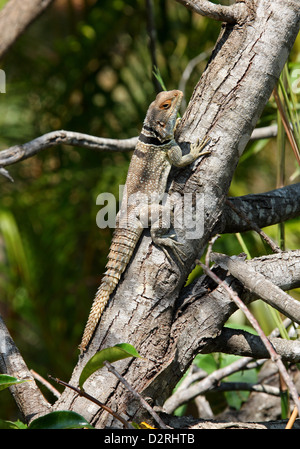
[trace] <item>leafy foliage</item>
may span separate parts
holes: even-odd
[[[0,391],[10,387],[14,385],[20,384],[21,383],[29,381],[27,380],[21,380],[16,378],[12,376],[6,375],[0,375]]]

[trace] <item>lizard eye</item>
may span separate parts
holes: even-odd
[[[168,101],[164,101],[160,106],[160,109],[165,110],[169,109],[169,108],[171,105],[171,100],[166,100]]]

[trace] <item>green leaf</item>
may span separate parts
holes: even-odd
[[[193,363],[197,366],[205,371],[209,374],[210,374],[215,371],[218,367],[217,363],[215,359],[214,354],[198,354],[195,358]]]
[[[8,375],[0,375],[0,391],[12,386],[18,384],[29,381],[31,379],[27,379],[21,380],[16,378]]]
[[[70,411],[55,411],[48,414],[38,418],[31,422],[31,424],[27,427],[30,429],[65,429],[88,428],[93,428],[82,416],[74,412]]]
[[[15,422],[3,420],[0,419],[0,429],[26,429],[27,427],[27,425],[18,420],[18,421]]]
[[[81,388],[90,375],[104,366],[104,361],[107,361],[111,363],[129,357],[140,357],[139,353],[136,350],[133,346],[127,343],[121,343],[123,344],[118,344],[112,347],[106,348],[96,353],[87,363],[83,369],[79,381],[79,387]]]

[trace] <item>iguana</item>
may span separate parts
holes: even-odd
[[[161,210],[163,206],[159,203],[166,190],[168,176],[172,165],[179,167],[184,167],[194,161],[199,157],[210,152],[201,152],[209,139],[204,139],[201,143],[191,144],[189,153],[183,156],[180,148],[174,138],[174,131],[177,121],[178,111],[184,94],[178,90],[159,92],[156,98],[149,106],[138,141],[132,157],[127,176],[125,187],[125,193],[123,197],[120,210],[117,216],[116,226],[113,236],[108,256],[107,270],[98,289],[92,306],[79,349],[84,352],[93,334],[111,294],[118,284],[122,274],[129,262],[148,220]],[[165,229],[165,224],[152,221],[150,231],[153,242],[164,250],[167,255],[166,247],[170,248],[179,260],[181,256],[180,243],[169,236],[161,234],[161,227]],[[138,198],[138,205],[132,198]]]

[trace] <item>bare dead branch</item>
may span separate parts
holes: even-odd
[[[192,364],[188,373],[174,393],[165,403],[164,407],[171,407],[170,409],[174,410],[181,405],[189,400],[196,398],[195,394],[203,394],[207,391],[215,390],[215,384],[218,384],[223,378],[240,371],[256,368],[264,363],[270,356],[264,345],[258,336],[243,331],[227,328],[223,328],[222,333],[201,353],[222,352],[239,355],[244,355],[244,357],[227,366],[225,370],[221,369],[214,372],[216,377],[208,375],[205,371]],[[284,360],[286,355],[290,361],[289,354],[294,354],[294,361],[299,360],[299,342],[294,342],[275,337],[279,336],[279,331],[276,327],[270,334],[269,339]],[[284,322],[285,328],[291,324],[291,320],[287,319]],[[254,359],[262,357],[259,361]],[[261,386],[257,386],[259,391]],[[255,358],[252,358],[253,353]]]
[[[261,340],[258,336],[242,330],[228,328],[224,327],[220,335],[213,341],[209,347],[207,347],[203,353],[220,352],[248,357],[252,357],[256,359],[266,359],[270,357],[269,354]],[[282,360],[291,362],[292,363],[299,363],[300,359],[300,340],[287,340],[280,338],[268,337],[276,352],[281,356]]]
[[[206,274],[210,276],[215,282],[221,286],[227,291],[230,296],[232,300],[243,312],[251,324],[258,334],[265,346],[271,357],[272,361],[276,363],[279,371],[287,386],[298,410],[298,414],[300,414],[300,402],[297,391],[294,384],[287,371],[280,357],[276,352],[272,345],[263,332],[259,324],[255,318],[243,302],[233,290],[205,265],[200,262],[200,263]]]
[[[278,128],[277,124],[273,124],[273,125],[268,126],[254,129],[250,138],[250,140],[256,140],[272,138],[277,136]]]
[[[7,166],[22,161],[35,155],[39,152],[43,150],[54,146],[60,144],[70,145],[78,147],[82,147],[98,151],[129,151],[134,149],[137,141],[137,137],[126,139],[108,139],[70,131],[58,130],[43,135],[27,143],[11,147],[0,152],[0,167]]]
[[[14,182],[13,178],[11,176],[7,170],[2,167],[0,167],[0,174],[7,178],[8,179],[12,182]]]
[[[246,8],[244,3],[239,3],[228,6],[226,6],[215,4],[207,0],[176,0],[177,2],[182,4],[189,9],[196,13],[210,18],[216,20],[229,23],[236,23],[245,20],[246,12]]]
[[[298,301],[274,284],[263,275],[259,273],[242,261],[237,257],[230,257],[222,254],[212,253],[211,255],[211,259],[223,268],[229,270],[231,274],[235,277],[248,289],[258,297],[300,325],[300,302]]]
[[[181,389],[176,390],[173,395],[168,398],[165,402],[163,406],[163,411],[170,414],[179,406],[186,403],[190,400],[201,394],[214,388],[224,378],[230,375],[243,369],[250,359],[243,358],[236,361],[225,367],[215,371],[207,376],[199,382],[193,383],[187,388]]]
[[[119,152],[133,151],[136,145],[138,136],[126,139],[115,139],[99,137],[73,131],[57,130],[45,134],[23,144],[15,145],[11,147],[0,151],[0,163],[1,173],[9,178],[9,174],[2,167],[17,163],[34,156],[41,151],[60,144],[68,145],[90,149],[97,151],[108,151]],[[255,140],[256,131],[260,130],[254,130],[253,134]],[[267,129],[266,133],[270,133]]]

